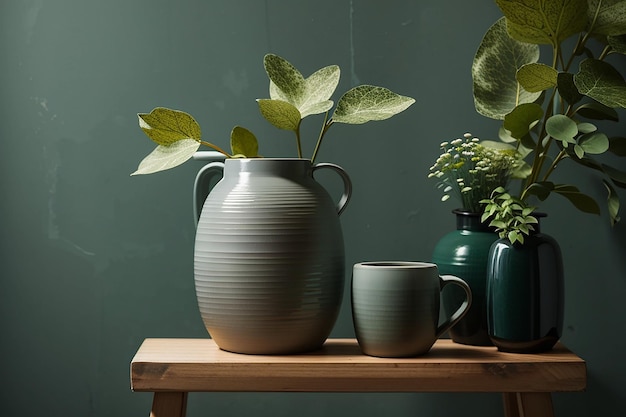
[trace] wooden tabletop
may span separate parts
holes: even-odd
[[[354,339],[329,339],[321,350],[304,354],[275,356],[237,354],[220,350],[212,339],[146,339],[131,362],[131,388],[135,391],[163,392],[230,391],[255,392],[288,391],[311,392],[536,392],[583,391],[586,385],[586,366],[584,361],[561,344],[557,344],[553,350],[540,354],[516,354],[499,352],[493,347],[476,347],[457,344],[447,339],[438,340],[429,353],[421,357],[401,359],[379,358],[363,355]]]

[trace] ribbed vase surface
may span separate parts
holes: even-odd
[[[313,173],[317,168],[305,159],[227,159],[225,163],[223,177],[210,192],[204,204],[197,227],[194,263],[196,293],[201,315],[207,330],[220,348],[239,353],[262,354],[282,354],[309,351],[321,347],[335,323],[340,308],[344,285],[344,246],[337,206],[323,187],[314,180]],[[349,195],[349,182],[345,188]]]

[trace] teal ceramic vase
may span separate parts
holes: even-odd
[[[563,263],[560,248],[556,240],[550,236],[540,232],[539,225],[536,225],[536,231],[525,239],[524,244],[511,244],[508,239],[500,239],[493,244],[490,251],[487,272],[487,297],[488,329],[490,337],[495,346],[501,351],[521,353],[534,353],[550,350],[561,337],[563,324],[564,291]]]
[[[453,210],[456,217],[456,230],[449,232],[438,241],[434,249],[432,260],[438,267],[442,274],[449,274],[457,276],[464,280],[471,288],[473,299],[472,305],[467,313],[454,327],[449,330],[449,334],[454,342],[462,344],[484,346],[490,346],[492,343],[487,331],[486,297],[487,271],[487,265],[490,247],[498,238],[497,233],[480,221],[481,214],[458,210]],[[454,311],[463,302],[465,295],[461,290],[455,287],[451,287],[442,293],[442,305],[446,313]]]
[[[194,273],[197,299],[202,319],[210,335],[221,349],[238,353],[257,354],[286,354],[310,351],[320,348],[333,328],[342,302],[345,269],[343,240],[339,217],[350,197],[351,189],[349,178],[340,167],[330,164],[312,165],[309,159],[227,159],[225,163],[213,162],[202,169],[196,182],[196,193],[214,175],[223,176],[211,190],[203,204],[199,197],[196,204],[201,205],[195,240]],[[344,183],[344,192],[337,204],[314,178],[314,173],[322,169],[329,169],[339,174]]]

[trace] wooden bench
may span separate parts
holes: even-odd
[[[552,351],[540,354],[521,354],[503,353],[492,347],[479,347],[460,345],[446,339],[439,340],[427,355],[415,358],[400,359],[378,358],[363,355],[355,339],[329,339],[321,350],[304,354],[277,356],[235,354],[220,350],[212,339],[145,339],[131,362],[131,387],[133,391],[154,392],[151,417],[181,417],[185,415],[188,392],[492,392],[503,393],[504,413],[507,417],[541,416],[553,416],[551,392],[584,390],[586,386],[586,363],[559,342]]]

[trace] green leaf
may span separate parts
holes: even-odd
[[[153,109],[149,114],[138,114],[139,122],[140,127],[150,139],[159,145],[167,146],[181,140],[192,139],[198,142],[201,140],[201,131],[200,127],[193,117],[185,112],[160,107]]]
[[[258,142],[255,135],[247,129],[240,126],[235,126],[231,132],[230,140],[232,153],[235,155],[243,155],[249,158],[258,156]]]
[[[578,158],[582,159],[584,156],[584,150],[580,145],[576,144],[574,146],[574,151]]]
[[[527,191],[529,194],[537,196],[539,200],[543,201],[548,198],[550,194],[554,189],[554,183],[547,181],[541,182],[536,182],[530,185],[527,189]]]
[[[160,145],[140,162],[137,170],[130,175],[149,174],[169,169],[180,165],[191,158],[198,149],[201,143],[193,139],[181,139],[169,145]]]
[[[554,187],[554,192],[559,194],[567,198],[575,207],[583,212],[587,213],[596,214],[600,214],[600,209],[597,203],[594,199],[587,195],[580,192],[576,187],[569,185],[558,185]]]
[[[301,121],[301,115],[297,108],[288,102],[280,100],[266,99],[260,99],[256,101],[264,118],[277,128],[286,130],[295,131],[297,130]]]
[[[585,118],[596,120],[602,120],[619,121],[619,116],[616,110],[612,108],[596,102],[591,102],[580,105],[574,112]]]
[[[535,102],[542,93],[531,93],[519,88],[516,78],[516,74],[519,68],[526,64],[537,62],[539,58],[539,46],[513,40],[506,32],[506,23],[505,18],[501,18],[493,25],[489,29],[483,38],[473,60],[472,69],[474,104],[478,113],[490,118],[501,120],[519,104]]]
[[[555,87],[557,84],[558,71],[552,67],[549,66],[542,63],[531,63],[522,66],[516,73],[516,78],[520,85],[527,91],[532,93],[539,92]]]
[[[574,75],[570,73],[560,72],[557,76],[557,84],[558,92],[562,98],[566,101],[571,105],[575,104],[582,99],[583,95],[579,92],[574,83],[573,79]]]
[[[590,22],[594,20],[594,16],[597,10],[597,15],[592,31],[593,34],[602,35],[621,35],[626,33],[626,3],[622,0],[589,0],[588,16]],[[600,6],[598,11],[598,6]]]
[[[377,121],[387,119],[403,111],[415,102],[414,98],[399,95],[385,88],[368,85],[362,85],[353,88],[346,92],[339,100],[336,108],[332,117],[333,122],[352,124],[361,124],[370,121]]]
[[[612,36],[607,37],[608,44],[613,48],[615,52],[622,54],[626,54],[626,34],[622,35]]]
[[[603,180],[603,184],[604,184],[608,194],[607,197],[607,206],[610,218],[611,224],[613,227],[620,220],[619,213],[620,203],[619,196],[609,182]]]
[[[591,123],[578,123],[577,126],[578,132],[583,134],[595,132],[597,131],[597,126]]]
[[[582,149],[585,153],[592,154],[601,154],[605,152],[609,149],[609,140],[607,136],[603,133],[597,132],[589,132],[591,133],[586,133],[580,136],[578,140],[578,144]],[[579,156],[580,159],[583,156]]]
[[[606,62],[592,59],[586,59],[580,63],[580,70],[574,77],[574,81],[579,91],[583,94],[609,107],[618,108],[626,108],[626,82],[620,73],[612,66]]]
[[[541,106],[535,103],[527,103],[525,104],[521,104],[513,109],[510,113],[505,116],[503,126],[512,134],[510,135],[519,140],[529,133],[532,128],[543,116],[543,110]]]
[[[340,68],[336,65],[327,66],[318,70],[306,79],[302,75],[296,68],[285,59],[273,54],[267,54],[264,58],[265,71],[270,79],[270,99],[286,101],[298,109],[302,118],[312,114],[317,114],[325,112],[332,108],[334,103],[330,99],[338,84],[340,77]]]
[[[587,25],[587,0],[496,0],[497,5],[499,6],[506,18],[508,31],[511,36],[519,41],[535,44],[547,44],[556,46],[569,37],[584,30]]]
[[[546,122],[545,128],[547,133],[554,138],[561,141],[571,143],[576,143],[575,138],[578,133],[577,123],[565,115],[557,114],[550,117]]]

